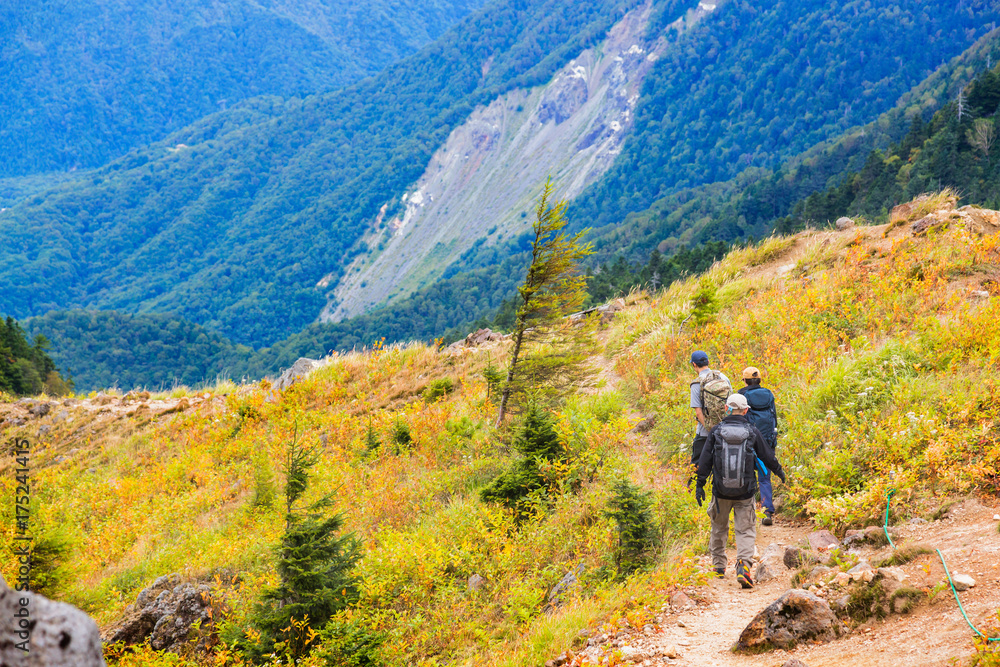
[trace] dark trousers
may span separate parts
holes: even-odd
[[[707,436],[696,436],[693,442],[692,449],[692,459],[691,461],[693,465],[697,466],[704,446],[707,441]]]

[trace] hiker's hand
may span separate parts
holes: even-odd
[[[779,477],[784,485],[786,482],[786,476],[782,473]]]
[[[698,506],[702,506],[702,504],[706,497],[705,491],[703,487],[699,485],[696,489],[695,496]]]

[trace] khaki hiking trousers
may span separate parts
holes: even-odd
[[[707,512],[711,520],[711,533],[709,546],[714,569],[723,569],[727,566],[726,547],[730,513],[734,513],[735,525],[735,539],[737,550],[737,558],[752,562],[755,549],[756,527],[755,499],[731,500],[718,498],[713,496]]]

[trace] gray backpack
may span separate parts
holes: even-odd
[[[739,423],[721,423],[717,429],[718,441],[714,454],[716,482],[721,491],[735,494],[740,493],[744,494],[752,492],[756,476],[752,473],[755,454],[751,443],[752,433],[749,424]]]

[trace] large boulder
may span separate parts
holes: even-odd
[[[87,614],[68,604],[49,600],[38,594],[11,590],[0,577],[0,665],[15,667],[101,667],[105,665],[100,635],[97,625]]]
[[[211,605],[210,588],[206,584],[182,583],[178,574],[161,576],[149,587],[140,592],[134,604],[127,607],[122,617],[104,632],[105,641],[111,643],[140,644],[149,639],[152,649],[176,651],[187,642],[192,627],[196,622],[205,623],[211,619]]]
[[[49,414],[51,407],[48,402],[41,402],[29,408],[29,413],[36,417],[41,417]]]
[[[808,592],[793,588],[785,593],[757,615],[742,632],[734,648],[738,652],[758,653],[779,648],[790,649],[802,641],[821,642],[832,641],[844,633],[845,629],[826,601]]]

